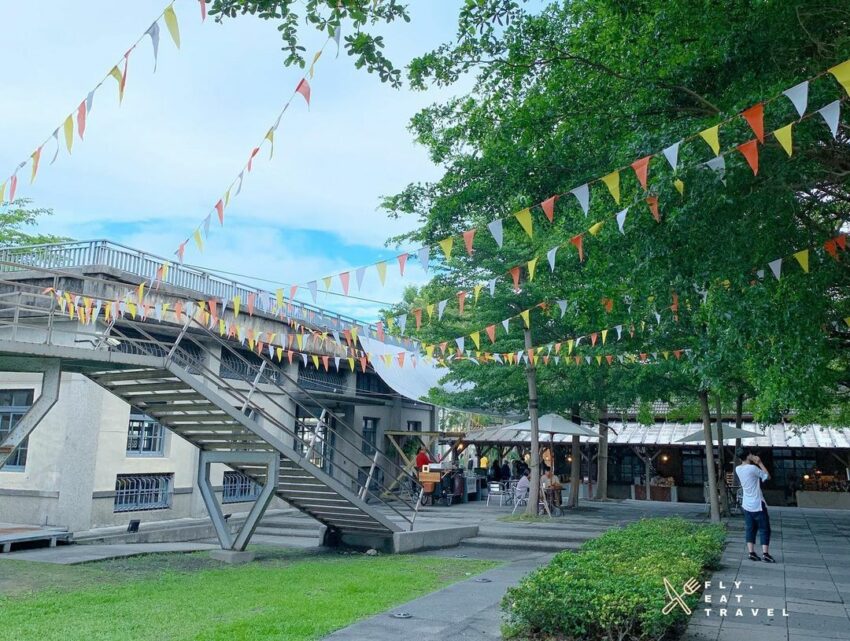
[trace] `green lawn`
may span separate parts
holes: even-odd
[[[76,566],[58,566],[0,559],[0,622],[0,641],[192,640],[197,641],[287,641],[315,639],[348,624],[492,567],[494,562],[408,555],[368,557],[361,555],[315,554],[294,550],[262,549],[256,562],[242,566],[221,566],[202,553],[179,555],[157,555]]]

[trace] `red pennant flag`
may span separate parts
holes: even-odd
[[[519,290],[520,267],[516,266],[509,271],[512,277],[514,286],[514,290],[515,292]]]
[[[591,339],[591,342],[592,346],[595,346],[597,341],[598,336],[599,335],[595,332],[590,335]]]
[[[613,299],[607,298],[602,298],[601,303],[605,309],[607,313],[611,313],[612,311],[614,302]]]
[[[556,354],[556,355],[560,353],[561,347],[562,344],[559,342],[555,343],[554,349]]]
[[[344,295],[348,295],[349,290],[350,276],[350,272],[343,272],[339,274],[339,278],[341,283]]]
[[[384,332],[383,323],[382,321],[378,321],[376,324],[376,332],[378,340],[382,342],[384,341],[384,336],[385,336]]]
[[[544,201],[540,205],[549,221],[553,223],[554,217],[554,208],[558,198],[557,194]]]
[[[182,301],[177,300],[174,305],[174,312],[177,319],[179,321],[181,320],[183,313],[183,306]]]
[[[836,241],[834,239],[830,239],[825,241],[823,246],[826,252],[836,260],[838,260],[838,256],[837,252],[838,250]]]
[[[359,361],[361,366],[362,372],[366,372],[367,365],[367,361],[366,357],[362,356],[359,359]]]
[[[748,123],[760,143],[764,144],[764,127],[763,123],[764,111],[764,107],[762,103],[760,103],[742,112],[742,115]]]
[[[605,357],[608,364],[611,365],[613,360],[613,355],[606,355],[606,357]]]
[[[648,170],[649,162],[652,156],[647,156],[632,163],[631,167],[632,167],[643,189],[647,189]]]
[[[674,355],[675,356],[677,360],[681,358],[682,352],[681,348],[673,351]]]
[[[840,234],[839,236],[835,237],[835,240],[837,244],[842,250],[846,250],[846,235],[844,234]]]
[[[350,329],[344,329],[343,332],[344,337],[346,341],[349,346],[350,347],[352,343],[352,335]]]
[[[413,314],[415,319],[417,329],[420,329],[421,325],[422,317],[422,311],[424,311],[420,308],[418,308],[413,310]]]
[[[253,316],[256,298],[256,294],[253,292],[249,292],[247,298],[247,307],[249,316]]]
[[[78,107],[77,114],[77,122],[78,134],[81,140],[83,139],[86,127],[86,117],[87,113],[86,106],[86,100],[83,100]]]
[[[199,0],[201,11],[202,22],[205,21],[207,15],[206,0]]]
[[[398,352],[397,357],[398,362],[400,367],[403,367],[404,363],[405,352]]]
[[[581,363],[581,357],[579,356],[575,356],[574,358],[576,365],[580,365]]]
[[[322,363],[324,367],[325,371],[329,371],[329,356],[322,356],[321,359]]]
[[[224,207],[223,202],[221,199],[216,203],[215,208],[217,212],[220,223],[220,225],[223,225],[224,213]]]
[[[404,272],[406,264],[408,257],[408,253],[404,253],[397,256],[397,260],[399,265],[400,272],[400,276],[404,277]]]
[[[446,352],[447,342],[443,342],[441,343],[440,344],[440,348],[444,356]]]
[[[262,340],[258,340],[257,345],[257,354],[258,354],[262,355],[264,350],[265,344]]]
[[[208,300],[208,304],[210,315],[213,321],[215,321],[218,319],[217,312],[217,300],[213,298]]]
[[[546,355],[543,357],[544,365],[548,365],[550,356]]]
[[[495,334],[496,328],[495,324],[486,327],[485,331],[488,337],[491,341],[491,343],[495,343]]]
[[[570,241],[577,249],[579,253],[580,262],[583,262],[583,234],[579,234],[571,238]]]
[[[476,228],[473,228],[464,232],[463,233],[463,237],[467,252],[470,257],[473,253],[473,239],[476,232]]]
[[[737,147],[738,151],[740,151],[747,161],[755,176],[758,174],[759,163],[757,143],[756,140],[752,140]]]
[[[10,202],[15,200],[15,194],[17,186],[17,175],[13,174],[10,179],[10,195],[9,200]]]
[[[677,294],[678,293],[672,292],[672,304],[670,308],[672,312],[677,312],[679,308],[679,298]]]
[[[180,244],[176,253],[178,257],[179,262],[182,264],[185,251],[186,242],[184,240],[184,242]]]
[[[658,200],[657,196],[651,196],[646,198],[646,201],[655,220],[660,223],[661,222],[658,204]]]
[[[459,305],[459,311],[460,315],[463,315],[464,309],[465,299],[467,295],[467,291],[461,291],[457,294]]]
[[[311,93],[309,84],[306,79],[307,78],[302,78],[296,88],[296,93],[300,93],[304,98],[309,108],[310,101],[310,97]]]
[[[292,365],[293,359],[293,352],[292,350],[288,350],[287,352],[287,356],[289,364]]]
[[[248,160],[247,168],[248,172],[251,172],[253,159],[258,153],[259,151],[259,147],[255,147],[252,151],[249,157],[249,162]]]

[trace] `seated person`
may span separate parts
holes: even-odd
[[[524,498],[528,497],[530,489],[530,469],[525,469],[522,474],[517,484],[516,489],[516,498]]]
[[[561,505],[561,494],[562,486],[558,478],[550,468],[543,477],[541,481],[541,486],[546,493],[547,499],[552,505],[559,506]]]

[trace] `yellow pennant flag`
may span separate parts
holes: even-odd
[[[69,115],[64,122],[63,128],[66,147],[69,153],[71,153],[74,137],[74,127],[73,120],[71,115]]]
[[[483,287],[482,285],[478,284],[473,287],[474,297],[474,302],[477,303],[480,293]]]
[[[773,132],[776,139],[780,144],[788,156],[791,157],[793,152],[792,131],[793,122]]]
[[[0,186],[0,203],[6,202],[5,201],[5,194],[6,186],[7,182],[5,180]]]
[[[240,312],[241,304],[241,298],[239,295],[235,295],[232,300],[234,317],[238,317]]]
[[[429,321],[432,319],[435,307],[433,303],[426,305],[426,309],[428,316]]]
[[[119,99],[119,105],[123,100],[123,96],[124,86],[123,77],[121,72],[118,66],[114,66],[109,73],[118,83]],[[67,128],[66,130],[66,138],[67,136]],[[67,127],[67,121],[66,123],[66,129]],[[73,124],[72,127],[73,130]]]
[[[304,335],[300,333],[296,334],[296,343],[299,350],[303,350],[304,340]]]
[[[674,185],[677,190],[680,194],[682,197],[684,194],[684,190],[685,186],[682,180],[678,179],[674,179]]]
[[[439,245],[444,253],[447,260],[450,258],[452,252],[453,244],[453,237],[449,237],[440,241],[439,240]]]
[[[223,319],[219,318],[219,330],[220,336],[224,336],[226,329],[226,325]]]
[[[193,236],[194,240],[199,250],[199,251],[203,251],[203,243],[201,235],[200,228],[195,230]]]
[[[329,291],[331,286],[332,280],[332,276],[322,277],[323,284],[325,288],[326,291]]]
[[[530,328],[530,309],[528,309],[521,312],[520,311],[520,316],[521,316],[524,322],[526,328]]]
[[[144,298],[145,284],[143,281],[142,283],[140,283],[137,290],[137,294],[139,302],[142,302],[143,298]]]
[[[226,209],[229,204],[230,197],[230,193],[231,189],[229,187],[225,194],[224,199],[224,206]]]
[[[284,304],[284,297],[283,290],[279,288],[276,291],[276,303],[278,308],[282,308]]]
[[[598,235],[598,234],[602,227],[604,223],[605,222],[598,222],[591,226],[588,230],[590,234],[594,236]]]
[[[527,208],[513,214],[514,215],[530,239],[533,237],[533,226],[531,212],[529,208]]]
[[[376,264],[376,268],[379,278],[382,287],[385,283],[387,266],[385,261],[382,261]]]
[[[311,358],[315,368],[318,370],[319,368],[319,359],[317,355],[311,355]]]
[[[279,362],[282,362],[283,348],[281,347],[276,347],[275,350],[275,354]]]
[[[471,333],[470,336],[472,340],[475,345],[476,349],[480,349],[480,333],[481,332],[478,331]]]
[[[31,180],[31,184],[33,183],[36,177],[38,170],[41,152],[41,146],[37,150],[32,153],[31,157],[32,163]]]
[[[265,137],[265,139],[269,140],[270,144],[270,153],[269,160],[273,159],[274,147],[274,128],[270,128]],[[229,190],[226,196],[229,197]]]
[[[434,345],[428,345],[425,350],[426,352],[427,357],[432,358],[435,347]]]
[[[316,63],[322,55],[322,51],[320,50],[315,53],[315,54],[309,69],[309,75],[312,80],[314,73],[314,68]]]
[[[608,189],[617,204],[620,204],[620,177],[619,170],[617,170],[601,178],[601,179]]]
[[[716,156],[720,154],[719,131],[719,124],[699,132],[699,134],[710,147]]]
[[[173,8],[173,3],[167,7],[163,13],[164,20],[171,36],[177,48],[180,49],[180,36],[177,18]]]
[[[537,257],[527,262],[527,267],[528,271],[529,281],[533,281],[537,262]]]
[[[601,331],[602,344],[604,345],[606,341],[608,332],[609,330],[607,329],[605,329]]]
[[[574,341],[573,339],[569,339],[568,342],[568,355],[570,355],[572,353],[574,345]]]
[[[833,75],[850,96],[850,59],[840,64],[829,69],[828,72]]]
[[[392,316],[388,316],[386,320],[388,328],[391,333],[394,328],[395,324],[394,318]]]
[[[597,363],[600,367],[601,366],[602,356],[600,355],[597,355],[596,357]]]
[[[806,249],[793,254],[795,259],[796,259],[802,268],[805,273],[809,273],[809,251],[810,250]]]
[[[355,369],[355,363],[354,358],[349,357],[347,360],[351,371],[353,372]]]

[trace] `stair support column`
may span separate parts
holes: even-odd
[[[0,444],[0,468],[2,468],[6,461],[20,444],[37,426],[55,404],[59,397],[61,374],[61,362],[58,358],[50,361],[44,366],[42,384],[40,394],[4,440]]]

